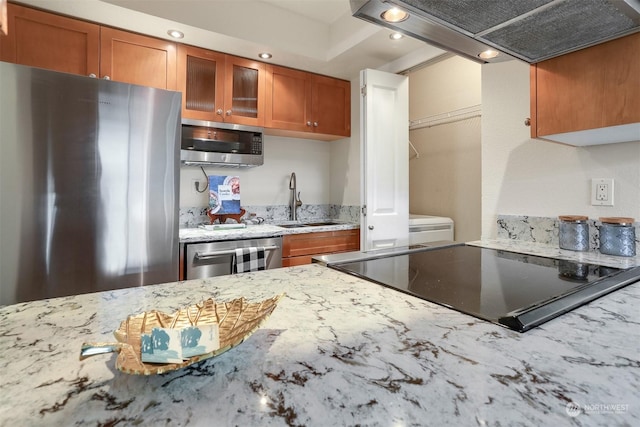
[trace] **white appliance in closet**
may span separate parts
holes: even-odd
[[[454,222],[451,218],[435,216],[415,214],[409,214],[409,241],[410,245],[447,240],[454,241]]]

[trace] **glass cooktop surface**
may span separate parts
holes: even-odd
[[[640,267],[624,270],[596,265],[464,245],[458,245],[329,266],[331,267],[421,298],[522,332],[587,302],[639,279]]]

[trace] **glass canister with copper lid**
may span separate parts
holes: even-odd
[[[564,215],[559,217],[560,221],[559,228],[559,248],[574,251],[589,251],[589,235],[588,216],[573,215]]]
[[[636,256],[636,251],[635,234],[634,219],[626,217],[600,217],[601,225],[599,229],[599,234],[600,252],[603,254],[619,256]]]

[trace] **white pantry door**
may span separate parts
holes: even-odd
[[[361,85],[361,166],[362,174],[361,197],[363,205],[363,211],[361,215],[361,247],[364,251],[409,245],[409,189],[409,169],[408,77],[369,69],[361,70],[360,81]]]

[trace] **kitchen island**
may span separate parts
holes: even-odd
[[[127,289],[11,305],[0,308],[0,366],[3,380],[0,386],[0,425],[213,425],[220,426],[301,425],[313,426],[340,425],[471,425],[556,425],[640,425],[640,283],[633,284],[522,334],[318,265],[312,265]],[[154,309],[170,312],[203,299],[229,300],[242,295],[255,302],[282,293],[287,293],[267,322],[244,343],[213,359],[168,374],[148,377],[124,374],[115,369],[115,353],[78,360],[83,341],[114,341],[112,333],[128,315]]]

